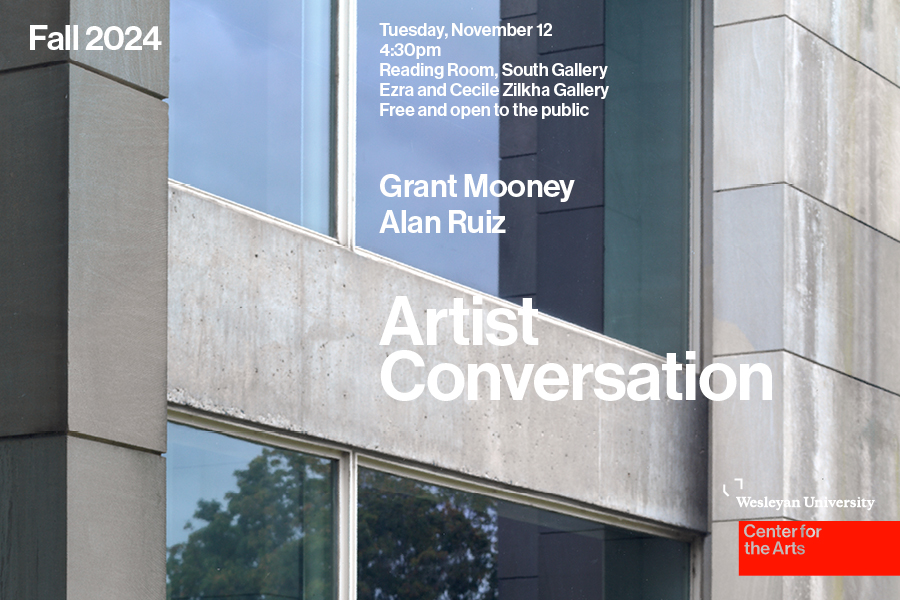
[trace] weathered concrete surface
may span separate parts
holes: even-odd
[[[900,596],[896,577],[739,577],[737,519],[897,520],[900,516],[900,312],[900,102],[900,4],[891,0],[759,0],[715,0],[714,149],[714,353],[717,361],[729,364],[761,362],[772,366],[774,399],[746,401],[715,403],[711,408],[712,599],[797,599],[892,598]],[[806,498],[875,499],[873,509],[806,507]],[[739,507],[737,496],[799,501],[800,507],[764,508]],[[743,491],[734,478],[743,478]]]
[[[786,15],[839,49],[894,83],[900,84],[900,4],[893,0],[845,0],[838,2],[831,0],[757,0],[750,2],[743,0],[715,0],[715,25],[719,26]]]
[[[900,89],[788,19],[778,18],[717,28],[715,35],[715,140],[714,187],[718,190],[785,182],[900,240],[900,159]]]
[[[768,402],[760,400],[758,384],[752,391],[751,401],[713,403],[711,424],[714,440],[711,451],[713,460],[712,477],[718,488],[713,490],[712,511],[714,520],[782,517],[801,520],[900,520],[900,397],[786,352],[773,352],[716,359],[737,369],[737,364],[761,362],[770,366],[773,373],[774,399]],[[805,498],[853,499],[876,499],[872,508],[807,507]],[[737,496],[798,500],[801,507],[767,508],[739,507]],[[744,488],[740,490],[734,478],[744,478]],[[721,484],[726,484],[731,495],[725,497]]]
[[[37,2],[15,0],[5,3],[3,17],[0,21],[0,71],[51,62],[69,60],[79,63],[162,97],[168,96],[169,58],[169,0],[125,0],[112,3],[101,0],[52,0]],[[108,27],[117,26],[124,32],[129,27],[135,26],[141,28],[140,45],[153,26],[158,27],[160,45],[156,51],[147,46],[139,50],[124,50],[125,46],[134,36],[133,32],[126,36],[121,48],[112,51],[106,48],[101,37],[102,50],[88,50],[87,45],[97,34],[86,32],[90,26],[98,26],[105,32]],[[36,32],[47,37],[51,31],[62,32],[66,24],[79,26],[79,46],[77,50],[48,50],[46,41],[36,41],[34,51],[30,50],[30,25],[47,25],[47,29]],[[118,39],[115,33],[110,33],[110,44],[116,44]]]
[[[379,342],[395,296],[408,295],[417,318],[423,319],[426,308],[450,308],[454,297],[463,297],[471,307],[471,291],[366,253],[353,253],[327,239],[176,184],[170,184],[169,323],[169,401],[223,413],[495,481],[567,497],[665,523],[701,530],[706,529],[706,412],[704,404],[689,402],[602,402],[595,400],[549,402],[537,398],[531,390],[523,401],[512,401],[504,385],[500,401],[487,400],[484,386],[479,400],[438,401],[427,393],[411,403],[393,400],[381,389],[380,372],[383,361],[394,350],[416,347],[398,340],[383,348]],[[524,364],[555,362],[570,370],[573,363],[659,363],[659,358],[609,339],[541,316],[535,325],[538,346],[461,346],[453,343],[449,325],[441,323],[439,344],[416,348],[428,368],[445,361],[464,368],[468,363],[512,364],[518,374]],[[401,391],[425,380],[427,371],[403,368],[395,381]],[[508,303],[486,298],[485,310]]]
[[[786,185],[773,185],[716,193],[714,199],[715,218],[714,351],[717,355],[785,349],[898,394],[900,391],[900,303],[900,243]]]

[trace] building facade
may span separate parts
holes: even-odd
[[[580,364],[664,365],[651,339],[607,329],[616,299],[569,315],[566,297],[588,292],[577,286],[541,303],[564,286],[537,256],[513,265],[507,258],[558,246],[539,229],[560,215],[536,206],[510,221],[532,222],[533,237],[502,238],[497,261],[499,286],[494,296],[359,247],[356,173],[364,167],[358,144],[367,120],[356,100],[363,20],[372,3],[339,1],[305,37],[328,51],[327,96],[303,100],[301,125],[327,153],[297,159],[313,173],[331,173],[297,194],[325,199],[325,212],[311,208],[289,222],[168,178],[169,2],[130,3],[74,0],[0,7],[0,394],[0,598],[171,598],[225,595],[319,598],[433,597],[418,588],[392,589],[400,580],[469,598],[900,598],[897,581],[888,577],[739,577],[739,519],[900,520],[900,307],[900,5],[890,0],[868,2],[699,0],[683,5],[685,119],[678,198],[684,208],[679,323],[672,328],[701,365],[763,363],[773,372],[773,400],[751,386],[751,400],[610,402],[568,397],[556,403],[504,387],[495,401],[483,383],[477,399],[440,400],[431,391],[408,403],[389,398],[381,380],[390,353],[414,350],[425,366]],[[398,296],[406,296],[416,320],[461,298],[465,308],[517,310],[523,297],[536,299],[533,333],[541,344],[483,345],[449,343],[451,327],[437,329],[447,342],[420,346],[406,338],[380,342]],[[279,543],[256,555],[227,554],[230,581],[208,581],[186,567],[207,561],[197,548],[224,550],[251,514],[240,502],[264,476],[297,502],[264,530]],[[46,24],[51,33],[75,25],[158,27],[160,48],[138,52],[29,48],[30,25]],[[541,150],[539,125],[499,122],[499,174],[570,164],[564,154]],[[557,22],[603,20],[618,3],[538,2],[501,2],[503,22],[522,22],[552,13]],[[862,496],[876,500],[871,510],[739,507],[736,495],[777,498]],[[577,48],[498,46],[499,54],[606,53],[616,40],[587,27]],[[460,537],[432,541],[433,557],[394,555],[384,548],[420,548],[412,523],[428,523],[440,538],[453,523]],[[611,150],[609,113],[587,142],[605,136],[577,177],[595,177]],[[615,213],[614,194],[602,174],[581,210]],[[391,376],[400,391],[425,383],[425,369],[401,366]],[[590,292],[609,299],[608,256]],[[206,478],[238,477],[236,487],[208,491]],[[193,519],[192,531],[172,534],[175,519]],[[314,116],[324,110],[332,127],[316,129]],[[237,590],[260,573],[285,573]],[[227,464],[217,476],[197,469],[203,465]],[[577,222],[604,228],[604,216]],[[323,76],[312,68],[310,87]]]

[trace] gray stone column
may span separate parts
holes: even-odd
[[[64,598],[160,599],[165,597],[165,452],[166,391],[167,105],[161,100],[168,94],[168,1],[83,0],[35,2],[5,2],[0,19],[0,598],[36,600]],[[139,26],[144,34],[157,25],[160,49],[87,51],[87,28]],[[30,50],[30,25],[48,25],[42,36],[78,24],[79,50],[50,50],[43,40]]]
[[[712,587],[714,599],[875,599],[900,596],[900,582],[890,577],[738,577],[738,520],[771,518],[815,520],[895,520],[900,518],[900,293],[900,68],[894,32],[900,24],[900,5],[892,0],[833,2],[826,0],[717,0],[715,10],[714,353],[717,361],[731,364],[765,362],[774,372],[774,401],[753,400],[712,403]],[[875,498],[873,510],[806,508],[804,497]],[[800,508],[739,508],[736,495],[800,500]],[[734,478],[743,478],[742,491]]]

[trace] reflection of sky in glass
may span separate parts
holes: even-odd
[[[167,481],[167,546],[187,541],[191,530],[185,529],[185,524],[191,521],[199,500],[217,500],[225,504],[224,497],[226,492],[237,490],[234,474],[236,470],[245,469],[252,459],[261,454],[263,448],[256,444],[205,431],[170,423],[168,427],[168,451],[166,457]],[[201,521],[194,526],[206,525]]]
[[[171,0],[170,149],[170,177],[287,220],[327,233],[329,226],[330,194],[330,3],[325,1],[265,0]]]
[[[394,65],[445,65],[450,62],[466,65],[492,66],[499,72],[499,37],[451,37],[438,41],[433,38],[383,36],[380,23],[415,26],[424,24],[442,26],[449,33],[452,22],[470,25],[496,25],[499,21],[499,1],[444,2],[413,0],[360,0],[358,4],[357,125],[357,239],[360,246],[414,266],[493,294],[497,293],[498,234],[447,233],[449,209],[458,209],[476,217],[490,211],[497,216],[499,203],[492,197],[475,199],[462,197],[464,174],[487,174],[489,182],[498,177],[498,135],[499,119],[493,116],[462,119],[455,117],[379,117],[379,103],[384,102],[406,105],[441,104],[494,105],[500,98],[430,97],[393,98],[379,96],[379,84],[383,82],[415,86],[461,83],[474,86],[483,82],[499,86],[499,79],[445,77],[439,80],[429,77],[379,77],[379,64],[386,61]],[[380,178],[389,173],[397,174],[401,179],[446,180],[451,173],[457,178],[457,198],[385,198],[379,190]],[[403,209],[410,215],[435,215],[441,218],[441,234],[411,234],[379,233],[387,209],[393,210],[398,222]],[[386,57],[378,52],[384,44],[398,42],[442,46],[441,58]]]

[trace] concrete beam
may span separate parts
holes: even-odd
[[[442,323],[439,345],[414,347],[399,340],[384,348],[378,344],[395,296],[408,295],[417,317],[424,319],[425,309],[448,307],[459,296],[471,307],[471,290],[364,252],[351,252],[330,240],[178,184],[170,184],[170,216],[169,397],[171,402],[259,422],[368,450],[468,474],[491,481],[554,494],[670,524],[702,530],[706,527],[706,407],[700,402],[600,402],[587,389],[585,400],[544,401],[531,392],[521,401],[513,401],[505,390],[498,401],[488,401],[485,386],[478,401],[439,402],[427,393],[411,403],[390,399],[380,385],[380,370],[385,357],[394,350],[415,348],[428,367],[445,362],[456,364],[509,363],[518,371],[525,364],[614,362],[626,366],[641,362],[661,363],[659,357],[589,331],[541,316],[535,326],[537,346],[464,346],[453,343],[450,327]],[[395,385],[404,390],[425,377],[425,369],[401,371]],[[484,309],[510,305],[488,297]]]

